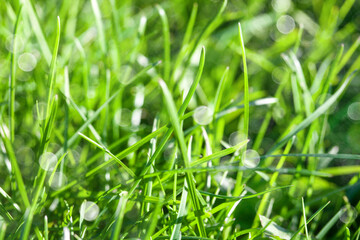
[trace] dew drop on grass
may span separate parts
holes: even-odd
[[[35,56],[33,54],[29,53],[24,53],[20,55],[18,59],[18,64],[19,68],[25,72],[31,72],[35,68],[37,64],[37,60]]]
[[[352,206],[344,206],[341,210],[342,212],[340,216],[340,220],[344,223],[347,224],[351,223],[356,219],[358,214],[356,208],[355,208]]]
[[[351,104],[350,105],[348,108],[347,113],[349,118],[353,120],[360,120],[360,102],[355,102]]]
[[[209,107],[205,106],[200,106],[195,109],[195,112],[193,116],[196,123],[200,125],[208,125],[212,120],[213,112]]]
[[[46,152],[42,154],[39,159],[39,163],[41,168],[46,171],[52,171],[55,167],[57,163],[57,159],[56,155],[50,152]]]
[[[285,12],[289,10],[291,6],[291,0],[272,0],[272,7],[273,7],[275,11],[280,13]]]
[[[80,211],[80,215],[84,216],[84,219],[88,221],[94,221],[97,217],[99,214],[99,207],[93,202],[89,201],[85,201],[81,204]]]
[[[59,189],[66,184],[67,180],[66,175],[61,172],[55,172],[50,186],[52,186],[50,187],[56,190]]]
[[[124,108],[116,111],[114,116],[114,120],[116,124],[122,127],[126,127],[130,126],[131,123],[132,113],[129,109]]]
[[[295,22],[293,18],[291,16],[287,15],[283,15],[278,19],[276,24],[278,31],[282,33],[283,34],[288,34],[292,32],[294,30],[295,26]]]
[[[229,141],[230,145],[234,146],[240,143],[241,142],[246,140],[246,138],[245,134],[237,131],[232,133],[231,133],[229,137]]]
[[[250,168],[254,168],[258,165],[260,161],[260,157],[256,150],[248,149],[243,154],[243,163],[245,167]]]

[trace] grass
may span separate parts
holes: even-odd
[[[155,4],[142,1],[83,0],[46,1],[4,0],[0,7],[0,92],[0,239],[233,239],[359,239],[360,181],[359,123],[360,117],[358,71],[360,67],[359,3],[353,0],[284,1],[160,1]]]

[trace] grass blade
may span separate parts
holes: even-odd
[[[0,132],[1,138],[5,148],[7,154],[10,160],[12,169],[15,176],[16,182],[23,202],[25,207],[27,208],[31,205],[30,204],[26,190],[26,189],[22,176],[20,169],[18,165],[14,150],[10,140],[6,134],[6,129],[5,131],[4,126],[1,126]]]
[[[56,38],[55,40],[53,53],[51,61],[50,72],[50,84],[48,93],[48,97],[47,106],[49,109],[51,101],[51,100],[53,96],[52,95],[56,79],[56,64],[58,51],[60,40],[60,19],[61,18],[57,17],[57,25]],[[47,108],[46,118],[48,118],[50,114],[50,112]]]
[[[22,5],[18,9],[16,21],[13,33],[13,40],[11,56],[10,62],[11,64],[10,81],[9,92],[10,90],[9,96],[10,94],[9,103],[9,123],[10,135],[9,137],[11,142],[15,141],[14,140],[15,132],[15,93],[16,77],[16,73],[17,47],[17,43],[18,27],[22,11]]]
[[[307,224],[311,222],[322,210],[330,204],[330,202],[327,202],[326,204],[317,211],[308,219]],[[291,239],[295,239],[297,235],[301,232],[305,225],[306,224],[303,225],[292,235]],[[322,239],[323,238],[318,238],[318,236],[315,237],[318,239]]]
[[[125,169],[125,170],[131,177],[135,177],[135,173],[129,168],[118,158],[112,153],[106,147],[101,145],[83,134],[79,132],[78,133],[79,135],[86,140],[94,145],[99,148],[110,156]],[[110,160],[106,161],[109,162]]]
[[[168,19],[164,10],[160,5],[156,5],[156,7],[160,16],[162,24],[162,28],[164,45],[163,44],[164,52],[164,68],[163,79],[171,86],[172,83],[169,82],[170,78],[171,64],[170,45],[170,33]]]
[[[305,119],[277,143],[268,151],[268,155],[272,153],[276,150],[283,146],[291,137],[295,135],[300,131],[308,126],[316,119],[328,110],[332,105],[342,94],[351,81],[354,75],[350,75],[346,80],[332,96],[322,105],[318,108]]]
[[[245,147],[249,140],[244,140],[246,141],[243,141],[234,146],[227,148],[221,151],[219,151],[210,155],[208,155],[195,161],[191,162],[190,166],[193,167],[194,167],[207,162],[211,160],[223,157],[233,153],[242,148]]]
[[[165,98],[165,102],[168,113],[173,127],[178,140],[178,141],[183,158],[185,167],[190,167],[190,162],[187,155],[187,148],[185,142],[184,136],[180,126],[180,123],[174,102],[171,94],[164,81],[160,80],[159,83]],[[189,191],[194,209],[196,214],[197,222],[201,238],[202,237],[206,237],[206,232],[204,224],[201,217],[203,211],[199,201],[197,197],[195,183],[194,183],[192,174],[186,172],[186,179],[189,185]]]
[[[101,14],[99,6],[97,0],[91,0],[91,4],[93,12],[95,16],[97,29],[98,30],[100,47],[102,51],[103,54],[106,54],[107,50],[106,44],[104,31],[103,28],[103,24],[101,18]]]
[[[187,213],[186,207],[186,203],[188,194],[188,191],[186,190],[188,187],[185,179],[184,183],[184,187],[183,187],[181,199],[179,208],[175,225],[171,235],[170,240],[180,240],[181,238],[181,227],[183,219]]]
[[[122,192],[120,195],[119,203],[118,204],[115,215],[116,215],[116,220],[114,224],[112,233],[111,238],[112,239],[119,239],[119,236],[124,218],[127,201],[128,200],[127,196],[127,192]]]
[[[29,0],[21,0],[21,2],[25,7],[27,11],[32,26],[32,30],[33,30],[37,39],[42,53],[48,65],[52,64],[51,63],[51,58],[52,58],[50,49],[47,42],[40,24],[38,20],[38,16],[37,15],[34,7],[31,1]]]
[[[238,24],[238,31],[239,37],[242,53],[242,57],[244,76],[244,113],[243,128],[239,131],[244,134],[244,138],[246,139],[248,138],[249,124],[249,91],[248,74],[245,49],[241,26],[240,21]],[[241,191],[242,187],[242,172],[239,172],[237,175],[235,188],[234,191],[234,195],[239,195]],[[242,153],[246,151],[246,147],[241,150],[240,156],[242,156]],[[242,164],[242,162],[240,162],[240,167]]]

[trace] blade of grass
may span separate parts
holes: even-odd
[[[5,131],[4,126],[1,126],[0,132],[1,138],[5,148],[6,152],[11,163],[12,170],[15,175],[15,178],[19,192],[25,207],[27,208],[31,205],[30,204],[26,190],[26,189],[22,176],[20,169],[18,165],[14,150],[10,140],[6,134],[6,129]]]
[[[156,205],[151,218],[152,220],[149,225],[146,232],[145,240],[154,239],[151,236],[153,233],[156,227],[157,222],[158,222],[161,210],[162,205],[163,205],[161,201],[159,201]]]
[[[46,118],[48,118],[50,113],[49,109],[52,97],[54,87],[56,79],[56,64],[58,51],[59,47],[60,39],[60,19],[58,15],[57,19],[57,23],[56,38],[55,40],[53,53],[51,61],[50,70],[50,84],[48,93],[48,97],[46,114]]]
[[[317,239],[324,239],[325,236],[328,232],[335,224],[343,213],[343,209],[340,209],[327,223],[319,232],[316,236]]]
[[[194,26],[197,14],[198,8],[198,4],[195,2],[193,5],[193,7],[190,16],[187,26],[184,36],[180,51],[175,61],[171,78],[172,81],[174,81],[175,74],[183,60],[187,52],[187,50],[190,39]]]
[[[48,223],[48,218],[45,214],[44,219],[44,239],[47,240],[49,239]]]
[[[19,24],[22,11],[22,5],[20,5],[17,15],[16,21],[13,33],[13,39],[11,56],[10,63],[11,66],[10,73],[9,100],[9,123],[10,135],[9,137],[11,142],[15,141],[14,140],[15,132],[15,92],[16,78],[17,48],[17,44],[18,26]]]
[[[179,112],[178,110],[178,115],[180,118],[184,115],[185,111],[189,104],[192,97],[193,96],[200,81],[204,67],[205,61],[205,49],[203,46],[201,53],[199,67],[196,77],[192,84],[184,101],[180,107]],[[173,131],[173,128],[169,128],[162,139],[160,143],[157,147],[155,152],[151,157],[148,163],[142,170],[139,176],[142,176],[146,174],[150,168],[152,163],[153,163],[160,154],[171,135]],[[137,187],[141,180],[142,179],[137,179],[129,191],[129,196],[133,196],[132,195]]]
[[[319,213],[323,211],[323,209],[329,205],[330,203],[330,201],[328,202],[322,207],[317,211],[308,219],[307,223],[310,223]],[[305,224],[303,225],[292,235],[291,240],[296,238],[299,233],[301,232],[305,225]],[[318,236],[315,237],[318,239],[322,239],[323,238],[318,238]]]
[[[89,177],[91,176],[101,169],[110,164],[114,161],[117,161],[120,165],[121,160],[131,153],[138,149],[143,145],[149,141],[154,137],[166,130],[167,128],[168,127],[164,126],[153,132],[134,144],[113,157],[112,158],[86,173],[85,177]],[[135,176],[135,174],[134,173],[130,174],[130,172],[128,172],[131,176]],[[100,144],[98,147],[101,148]],[[126,164],[121,163],[124,165]]]
[[[240,131],[244,134],[244,138],[246,139],[248,138],[249,122],[249,91],[248,74],[245,49],[241,26],[240,21],[238,24],[238,31],[239,37],[242,53],[243,71],[244,77],[244,114],[243,127]],[[243,172],[239,172],[236,178],[236,182],[234,190],[234,194],[235,196],[239,195],[242,189],[242,180]],[[242,147],[241,150],[240,156],[242,156],[242,153],[246,151],[246,145],[243,149]],[[239,165],[242,166],[242,160]]]
[[[0,240],[4,240],[5,238],[6,230],[7,226],[5,222],[1,221],[0,222]]]
[[[350,48],[341,59],[339,63],[336,67],[336,73],[340,72],[345,65],[347,64],[354,53],[358,48],[360,45],[360,38],[359,36],[355,42],[354,42]]]
[[[109,155],[109,156],[113,158],[111,160],[113,160],[113,159],[122,166],[127,173],[132,177],[134,177],[136,176],[134,172],[129,168],[117,157],[112,153],[106,147],[101,145],[83,134],[79,132],[77,133],[83,138],[97,147]],[[110,160],[105,162],[105,163],[109,164]]]
[[[171,63],[170,44],[170,33],[168,19],[164,10],[160,5],[156,5],[156,7],[162,23],[163,40],[164,58],[164,69],[163,78],[171,87],[172,85],[173,84],[169,82],[170,80]]]
[[[48,65],[52,64],[51,63],[51,58],[52,58],[50,49],[47,42],[40,24],[34,7],[31,1],[29,0],[21,0],[22,3],[25,7],[29,16],[32,27],[32,29],[38,41],[40,48],[41,51]]]
[[[307,225],[306,214],[305,206],[304,202],[304,198],[302,196],[302,205],[303,215],[305,230],[306,238],[307,240],[311,239],[309,237]]]
[[[93,12],[95,16],[96,21],[96,25],[99,36],[99,40],[100,46],[101,49],[103,54],[106,54],[107,50],[106,42],[105,38],[105,34],[103,28],[102,18],[99,6],[97,0],[91,0],[91,4]]]
[[[281,169],[283,166],[285,162],[286,158],[286,153],[287,155],[290,151],[294,141],[294,138],[288,142],[282,155],[276,167],[276,169]],[[266,193],[268,194],[265,194],[260,202],[256,215],[256,216],[264,215],[266,205],[270,196],[270,194]],[[274,173],[271,177],[269,182],[269,186],[271,187],[275,186],[276,181],[279,174],[279,172],[274,172]],[[258,222],[259,218],[257,217],[254,220],[252,227],[253,228],[254,228],[258,227],[259,221]]]
[[[358,173],[360,172],[360,166],[358,165],[354,165],[352,166],[344,166],[332,167],[319,170],[321,171],[321,172],[330,174],[333,176],[338,176],[347,175],[351,174]]]
[[[27,208],[28,214],[25,218],[25,223],[21,236],[22,239],[28,239],[30,232],[34,215],[38,205],[38,200],[39,198],[44,185],[45,180],[47,171],[42,169],[40,169],[36,178],[36,181],[34,182],[34,186],[36,186],[35,192],[31,203],[31,206]],[[48,143],[48,139],[52,131],[54,123],[58,105],[58,99],[57,95],[55,95],[51,103],[50,108],[49,118],[45,121],[46,123],[44,127],[45,129],[41,138],[41,141],[40,146],[45,146],[41,149],[46,152],[46,147]]]
[[[220,109],[221,102],[223,94],[227,81],[229,73],[229,67],[226,67],[226,68],[223,74],[217,89],[214,101],[214,106],[213,117],[214,122],[217,114]]]
[[[171,122],[175,132],[180,148],[183,158],[185,167],[190,167],[190,160],[188,159],[187,150],[183,133],[181,129],[180,124],[174,101],[171,94],[164,81],[160,80],[159,81],[165,100],[165,103],[169,116]],[[186,173],[186,179],[189,185],[189,192],[196,215],[197,222],[200,234],[200,237],[206,237],[206,232],[204,224],[201,215],[203,214],[203,210],[197,197],[196,192],[196,187],[191,173]]]
[[[205,163],[211,160],[220,158],[226,156],[235,152],[242,148],[244,148],[249,141],[248,139],[237,144],[236,145],[225,149],[199,159],[195,161],[191,162],[190,166],[193,167],[197,166],[203,163]]]
[[[122,225],[124,218],[127,201],[128,200],[127,196],[127,192],[122,192],[120,195],[120,197],[118,205],[115,213],[116,217],[115,223],[114,223],[112,232],[111,239],[119,239],[119,237]]]
[[[187,213],[186,207],[186,203],[188,194],[187,188],[188,188],[186,180],[184,180],[184,186],[182,192],[181,201],[180,199],[180,204],[176,220],[176,222],[171,235],[170,240],[180,240],[181,238],[181,227],[183,220],[185,217]]]

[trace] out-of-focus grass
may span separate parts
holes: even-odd
[[[359,44],[360,3],[353,0],[337,1],[333,0],[301,1],[280,0],[264,1],[156,1],[74,0],[54,1],[6,0],[0,4],[0,148],[0,239],[189,239],[262,239],[270,237],[284,239],[358,239],[360,232],[357,216],[360,209],[359,163],[360,127],[360,101],[357,71],[360,67]]]

